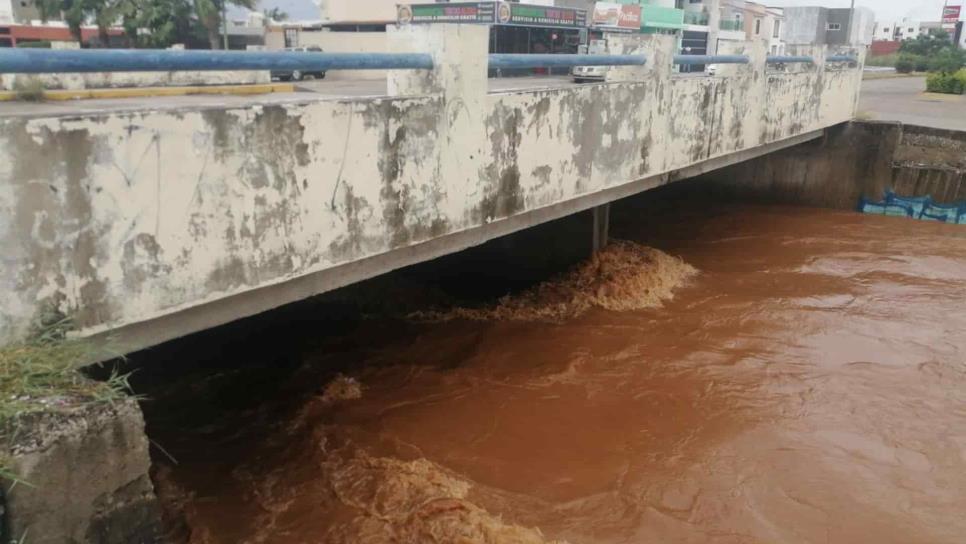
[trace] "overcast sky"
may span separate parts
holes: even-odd
[[[886,21],[900,19],[904,17],[908,17],[919,20],[938,21],[944,4],[944,0],[856,0],[856,5],[872,9],[876,14],[876,21]],[[830,7],[850,7],[850,0],[816,0],[812,1],[800,0],[757,0],[762,4],[778,6],[801,5],[820,5]],[[966,4],[966,0],[948,0],[950,5]]]

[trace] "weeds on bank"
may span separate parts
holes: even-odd
[[[45,84],[41,79],[34,77],[24,78],[19,76],[14,82],[13,89],[18,100],[34,102],[42,101],[45,97],[45,92],[46,88]]]
[[[87,340],[69,338],[67,333],[71,330],[70,321],[65,319],[41,329],[26,341],[0,347],[0,437],[15,437],[23,417],[30,414],[56,412],[88,404],[112,403],[129,396],[128,375],[114,372],[107,381],[96,381],[83,376],[77,369],[78,363],[92,360],[96,351]],[[4,452],[0,452],[0,480],[18,481]]]

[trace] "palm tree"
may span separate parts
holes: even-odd
[[[272,22],[280,22],[284,21],[288,19],[288,14],[282,10],[278,7],[270,8],[263,9],[264,20],[266,25],[270,24]]]
[[[198,0],[194,0],[194,9],[200,23],[204,26],[207,31],[209,42],[211,49],[219,49],[222,45],[220,38],[224,23],[222,14],[223,14],[226,0]],[[251,9],[257,4],[258,0],[227,0],[231,4]]]

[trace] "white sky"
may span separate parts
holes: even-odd
[[[876,14],[876,21],[889,21],[896,20],[906,17],[923,21],[939,21],[944,0],[856,0],[856,5],[872,9]],[[819,5],[829,7],[850,7],[850,0],[759,0],[760,3],[776,6],[786,6]],[[966,4],[966,0],[948,0],[949,5]],[[966,8],[964,8],[964,15],[966,15]]]

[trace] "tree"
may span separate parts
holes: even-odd
[[[900,53],[906,53],[922,56],[930,56],[935,54],[944,49],[953,45],[948,33],[942,30],[936,30],[926,34],[921,34],[914,40],[910,40],[904,41],[900,47]]]
[[[137,47],[166,48],[176,43],[185,43],[190,41],[194,34],[195,23],[192,19],[192,6],[188,0],[125,0],[120,10],[125,32]]]
[[[82,42],[82,25],[88,22],[94,22],[98,29],[99,38],[102,45],[107,45],[109,40],[109,29],[117,20],[120,14],[121,0],[37,0],[36,5],[42,20],[46,22],[53,15],[60,14],[68,26],[72,35],[76,41]]]
[[[67,24],[72,35],[76,41],[82,42],[81,26],[85,22],[87,15],[85,12],[84,0],[36,0],[35,4],[40,15],[41,20],[46,23],[48,19],[52,16],[60,15]]]
[[[211,49],[219,49],[222,45],[220,40],[222,21],[222,11],[225,4],[226,0],[193,0],[194,4],[194,10],[199,22],[203,25],[207,32],[209,42]],[[250,9],[254,9],[259,0],[229,0],[228,3]]]
[[[275,7],[270,9],[263,9],[264,21],[267,26],[270,22],[281,22],[287,20],[289,17],[287,13],[278,7]]]
[[[931,57],[930,62],[930,70],[947,74],[955,73],[966,65],[966,51],[961,50],[954,46],[948,46]]]

